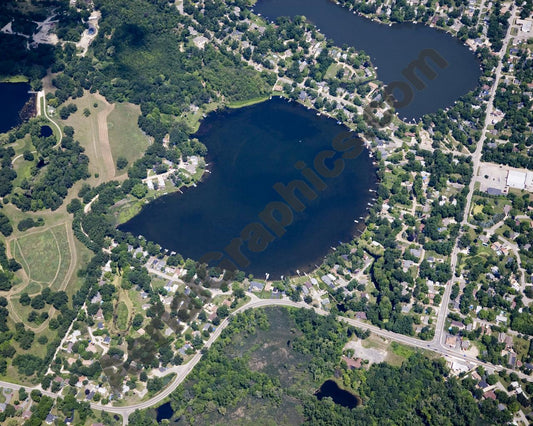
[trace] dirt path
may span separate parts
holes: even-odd
[[[99,163],[101,179],[108,181],[113,179],[115,175],[115,167],[109,140],[107,118],[108,116],[114,108],[114,104],[108,104],[106,100],[103,96],[96,94],[95,96],[100,102],[100,104],[106,107],[99,110],[97,116],[97,128],[93,128],[93,150],[96,158],[101,160]]]

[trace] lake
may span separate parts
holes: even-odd
[[[354,221],[366,214],[377,180],[374,166],[366,148],[361,153],[362,142],[352,132],[332,119],[316,115],[315,111],[279,98],[244,108],[212,113],[205,119],[196,135],[208,148],[209,173],[197,187],[162,197],[145,206],[139,214],[119,228],[147,238],[169,249],[196,260],[221,256],[225,262],[230,261],[241,270],[261,276],[268,272],[272,278],[310,270],[320,263],[331,247],[352,239],[357,225]],[[317,156],[320,170],[327,174],[324,168],[335,170],[336,165],[344,165],[344,170],[335,177],[318,176],[315,163]],[[293,180],[306,194],[294,190],[295,197],[291,197],[290,187]],[[346,146],[336,138],[340,135],[349,136]],[[239,237],[244,241],[238,246],[229,245],[239,241]],[[334,140],[339,152],[331,148]],[[297,162],[299,167],[306,165],[302,171],[295,168]],[[272,188],[276,183],[279,192]],[[240,246],[242,256],[237,252]]]
[[[2,101],[0,104],[0,133],[5,133],[22,122],[19,114],[23,107],[30,98],[31,96],[28,92],[31,88],[30,84],[22,83],[0,83],[0,98]]]
[[[47,125],[43,125],[45,126],[41,126],[40,131],[40,137],[48,137],[52,135],[53,133],[53,131],[51,127]]]
[[[324,398],[329,397],[333,400],[334,403],[341,405],[348,408],[353,408],[357,407],[360,403],[360,399],[355,395],[350,392],[340,388],[335,381],[331,380],[326,380],[322,385],[319,390],[314,394],[320,401]]]
[[[260,13],[264,17],[274,21],[278,17],[303,15],[338,46],[348,45],[369,55],[373,63],[377,67],[378,78],[386,84],[398,81],[408,82],[401,72],[412,62],[418,59],[420,53],[425,49],[434,49],[448,63],[447,67],[441,69],[430,61],[428,62],[437,73],[437,77],[431,81],[421,75],[419,76],[427,86],[420,91],[412,87],[414,94],[413,100],[403,108],[397,108],[401,118],[418,119],[423,115],[452,105],[458,99],[476,87],[481,73],[480,64],[473,52],[457,39],[443,31],[421,24],[403,23],[390,26],[378,23],[353,13],[347,9],[328,0],[259,0],[252,10],[256,13]]]

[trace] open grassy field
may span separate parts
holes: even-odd
[[[108,116],[107,121],[110,147],[115,165],[118,157],[123,157],[127,159],[130,164],[142,156],[149,144],[148,136],[145,135],[138,126],[137,121],[140,114],[140,107],[129,103],[118,103]],[[121,171],[117,169],[117,174],[121,174],[126,172],[126,170]]]
[[[66,229],[64,224],[43,230],[38,230],[13,240],[11,243],[12,252],[15,257],[22,265],[30,281],[50,287],[54,290],[59,290],[65,278],[71,262],[71,249],[68,242]]]
[[[52,231],[48,229],[41,232],[36,232],[26,236],[21,237],[13,241],[15,257],[23,266],[29,278],[37,282],[46,283],[52,283],[58,273],[61,260],[61,255],[57,241]]]
[[[54,118],[60,125],[64,126],[68,125],[73,127],[75,131],[74,137],[85,149],[85,153],[89,158],[89,171],[93,176],[88,182],[92,184],[98,184],[112,179],[115,175],[115,167],[109,142],[109,138],[107,124],[107,118],[109,114],[113,109],[114,105],[109,104],[102,96],[86,92],[82,97],[66,103],[74,103],[78,108],[77,112],[73,114],[66,120],[61,120],[57,114]],[[84,114],[85,109],[89,110],[90,114],[87,118]]]
[[[129,311],[127,306],[125,302],[121,300],[118,304],[116,312],[117,317],[116,318],[116,324],[119,330],[125,331],[126,330],[128,326],[129,316]]]

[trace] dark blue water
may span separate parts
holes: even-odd
[[[247,242],[242,243],[242,254],[249,264],[237,254],[226,252],[222,258],[231,260],[240,269],[260,277],[269,272],[272,278],[310,269],[319,264],[330,249],[341,241],[351,240],[356,226],[354,220],[365,214],[372,195],[369,189],[376,186],[375,169],[366,149],[355,159],[340,160],[341,153],[335,154],[331,142],[339,135],[356,136],[334,120],[317,116],[315,111],[307,109],[298,104],[275,98],[269,101],[244,108],[211,114],[205,119],[196,135],[208,148],[211,174],[207,174],[204,182],[182,194],[172,194],[151,202],[135,217],[120,228],[159,243],[164,247],[196,260],[204,259],[208,252],[223,252],[230,243],[241,236],[245,241],[255,238],[242,231],[250,224],[255,232],[261,233],[261,225],[268,231],[263,240],[269,240],[265,247],[250,246]],[[326,161],[326,166],[332,169],[334,160],[344,164],[344,170],[336,177],[322,179],[325,188],[318,190],[307,184],[317,198],[310,200],[299,192],[294,192],[303,205],[291,200],[295,208],[284,209],[285,217],[275,213],[266,219],[258,217],[263,210],[270,212],[271,202],[280,204],[285,201],[272,186],[277,183],[286,185],[295,180],[305,182],[300,171],[295,168],[295,163],[301,161],[312,168],[316,157],[325,150],[336,157]],[[279,236],[272,221],[285,223],[290,211],[294,217],[283,229],[285,234]],[[355,145],[361,148],[361,141],[350,140]],[[303,207],[302,211],[295,211],[296,207]]]
[[[349,408],[356,408],[359,404],[359,399],[353,394],[343,389],[339,388],[336,382],[332,380],[328,380],[323,383],[318,392],[315,394],[318,399],[321,400],[326,397],[330,397],[335,403],[343,406]]]
[[[31,95],[28,92],[31,88],[29,84],[23,83],[0,83],[0,133],[4,133],[21,123],[21,120],[19,114],[25,103],[29,100]]]
[[[174,412],[169,401],[156,409],[157,416],[156,420],[158,421],[156,422],[160,422],[164,419],[170,419],[174,413]]]
[[[413,100],[406,106],[398,109],[400,117],[410,119],[418,119],[423,115],[451,105],[460,97],[476,87],[481,73],[479,62],[473,53],[457,39],[440,30],[421,24],[404,23],[387,26],[354,14],[347,9],[328,0],[258,0],[253,11],[271,20],[281,16],[291,16],[303,15],[320,29],[323,34],[334,41],[337,46],[348,45],[365,52],[370,56],[374,66],[378,67],[378,78],[386,84],[398,81],[408,83],[413,91]],[[445,68],[440,68],[430,60],[428,62],[438,75],[432,81],[417,73],[427,87],[419,91],[401,73],[410,63],[418,59],[419,55],[424,49],[434,49],[449,65]]]
[[[53,132],[50,126],[44,125],[46,126],[41,126],[40,132],[40,136],[43,137],[48,137],[52,135],[53,133]]]

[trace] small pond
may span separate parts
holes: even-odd
[[[320,400],[329,396],[333,401],[335,403],[348,408],[355,408],[361,403],[360,398],[350,392],[340,388],[334,380],[328,380],[323,383],[319,390],[314,395]]]
[[[50,126],[44,125],[45,126],[41,126],[40,132],[40,136],[43,137],[48,137],[52,135],[53,133],[53,132]]]
[[[156,418],[157,422],[160,422],[165,419],[170,419],[174,413],[174,411],[171,406],[171,402],[167,402],[156,409],[157,416]]]

